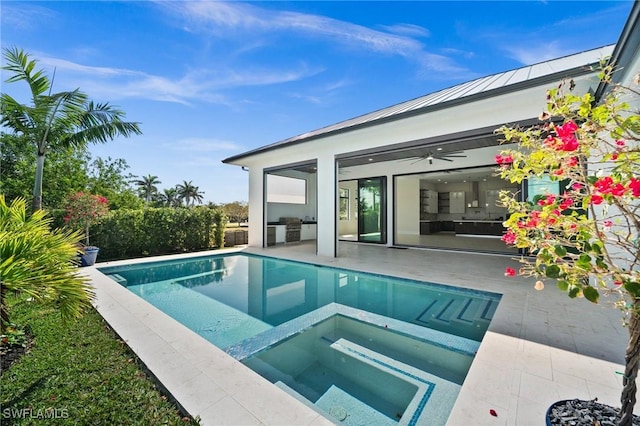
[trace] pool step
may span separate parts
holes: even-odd
[[[119,284],[126,287],[127,285],[127,281],[125,278],[118,274],[110,274],[106,276],[115,281]]]
[[[188,288],[195,287],[207,284],[211,282],[220,281],[223,276],[227,270],[225,269],[216,269],[218,270],[209,271],[201,273],[185,276],[178,279],[171,280],[171,284],[179,284],[184,286]],[[214,276],[213,279],[210,279],[211,276]]]
[[[491,321],[499,302],[491,299],[487,300],[481,300],[474,298],[469,298],[457,299],[451,298],[449,299],[437,299],[429,300],[426,308],[415,320],[421,323],[428,324],[432,323],[444,325],[448,325],[454,323],[471,326],[478,324],[486,324]]]

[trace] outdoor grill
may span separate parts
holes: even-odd
[[[301,219],[294,217],[280,217],[280,223],[286,225],[285,243],[293,242],[297,242],[301,241],[301,226],[302,222]]]

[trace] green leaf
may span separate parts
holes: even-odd
[[[630,281],[626,281],[623,286],[624,286],[625,290],[631,295],[635,297],[640,297],[640,283]]]
[[[560,245],[556,245],[558,246],[555,246],[555,252],[557,256],[562,257],[566,256],[567,252],[567,251],[566,247]]]
[[[579,258],[576,262],[576,266],[577,266],[582,269],[587,270],[591,269],[591,258],[588,254],[584,253],[579,256]]]
[[[593,303],[598,303],[599,295],[599,294],[598,290],[593,287],[589,286],[585,286],[583,289],[583,293],[586,299]]]
[[[562,291],[567,292],[569,288],[569,282],[565,280],[559,280],[557,283],[558,288]]]
[[[545,275],[549,278],[558,278],[560,275],[560,268],[556,265],[547,265],[545,269]]]
[[[580,292],[580,288],[578,287],[573,286],[570,290],[568,294],[570,298],[576,298]]]

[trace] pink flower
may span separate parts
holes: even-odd
[[[614,185],[613,185],[610,192],[611,192],[612,195],[617,196],[622,196],[625,194],[626,190],[626,189],[622,184],[618,183]]]
[[[591,203],[595,205],[598,205],[602,203],[603,201],[603,197],[599,195],[595,194],[591,196]]]
[[[564,151],[569,151],[567,152],[575,151],[579,146],[577,139],[574,138],[576,137],[569,137],[571,138],[563,139],[563,143],[561,149]]]
[[[513,231],[509,230],[502,236],[501,240],[507,244],[511,245],[515,243],[516,239],[516,235]]]
[[[603,222],[603,226],[607,227],[605,228],[610,228],[613,224],[611,220],[606,220]]]
[[[565,160],[565,165],[568,167],[573,167],[577,165],[578,163],[578,159],[575,157],[570,157]]]
[[[556,149],[560,149],[564,151],[574,151],[578,148],[579,144],[575,136],[575,132],[578,127],[573,121],[568,121],[563,125],[556,127],[556,132],[562,143],[558,148],[556,144]]]
[[[624,147],[626,143],[624,140],[620,139],[621,140],[616,140],[616,145],[620,147]]]
[[[594,183],[594,186],[599,192],[606,193],[610,192],[611,187],[613,184],[613,179],[609,176],[607,176],[602,178]]]
[[[494,158],[497,164],[502,165],[508,165],[513,163],[513,158],[511,155],[507,155],[497,154]]]
[[[504,274],[505,276],[512,277],[516,275],[516,273],[515,269],[508,267],[507,267]]]
[[[628,186],[631,191],[632,195],[635,197],[640,197],[640,179],[636,178],[630,178]]]

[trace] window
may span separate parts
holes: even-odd
[[[560,195],[560,186],[559,181],[554,181],[547,175],[545,175],[541,177],[532,177],[528,179],[527,184],[527,201],[537,202],[538,198],[542,197],[548,194]]]
[[[339,220],[349,220],[350,215],[349,213],[350,211],[349,206],[350,206],[349,199],[349,189],[345,188],[339,188]]]
[[[294,204],[306,204],[306,180],[302,179],[276,175],[270,174],[266,174],[267,190],[267,202]]]

